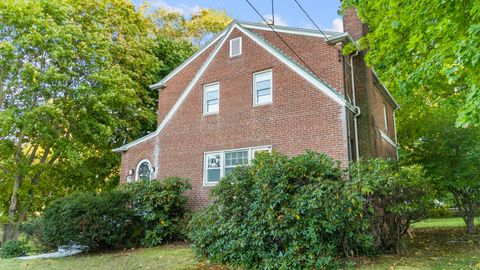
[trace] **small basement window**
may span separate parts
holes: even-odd
[[[264,71],[260,72],[254,74],[253,87],[253,92],[254,105],[260,105],[272,103],[272,72],[273,71],[269,70],[268,71]]]
[[[230,40],[230,57],[233,57],[238,56],[242,54],[242,41],[241,37],[239,37]]]
[[[204,88],[204,95],[203,114],[205,115],[218,113],[219,109],[219,83],[212,83],[214,84],[205,85]]]

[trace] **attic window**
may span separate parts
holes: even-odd
[[[239,37],[230,40],[230,57],[233,57],[238,56],[242,54],[242,41],[241,37]]]

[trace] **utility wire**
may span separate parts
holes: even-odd
[[[309,15],[299,2],[296,0],[294,0],[299,7],[307,17],[320,32],[325,38],[329,44],[336,48],[333,44],[330,43],[330,41],[327,36],[318,26],[315,22]]]
[[[325,38],[326,39],[328,44],[332,46],[334,48],[338,50],[347,64],[347,65],[351,66],[351,63],[347,60],[345,54],[344,56],[336,46],[331,43],[327,36],[320,28],[310,16],[300,3],[296,0],[294,0],[295,2],[298,6],[303,12],[310,21],[320,32]],[[358,76],[356,71],[355,70],[354,75],[358,81]]]
[[[276,35],[292,52],[309,70],[312,74],[313,73],[318,79],[319,77],[313,70],[295,51],[284,39],[280,36],[268,22],[261,14],[252,4],[249,0],[245,0],[251,7],[262,19],[270,28]]]

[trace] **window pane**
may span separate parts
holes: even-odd
[[[212,183],[218,182],[220,179],[220,172],[221,172],[220,168],[216,169],[208,169],[207,172],[207,182]]]
[[[270,89],[271,87],[271,82],[270,80],[267,80],[263,81],[257,82],[257,90],[266,89]]]
[[[218,90],[214,91],[207,92],[206,97],[207,95],[206,99],[207,97],[207,102],[208,100],[217,99],[218,101]]]
[[[242,151],[229,152],[225,153],[225,166],[237,166],[244,165],[248,163],[248,150],[240,150]]]
[[[218,112],[219,110],[219,106],[217,102],[216,104],[208,105],[207,106],[207,112]]]
[[[236,167],[231,167],[229,168],[225,168],[225,176],[226,176],[232,172],[235,168]]]
[[[260,90],[257,91],[257,96],[266,96],[270,95],[271,91],[269,90],[271,90],[269,87],[268,89],[264,89]]]
[[[150,166],[148,163],[149,162],[144,162],[139,166],[138,173],[138,180],[150,180],[150,175],[151,171]]]
[[[220,168],[220,161],[221,155],[219,154],[210,154],[208,155],[207,156],[207,168]]]
[[[257,103],[268,103],[272,101],[271,96],[272,95],[267,95],[265,96],[257,96]]]

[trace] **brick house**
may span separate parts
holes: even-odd
[[[272,26],[275,32],[267,25],[234,21],[206,45],[158,83],[150,87],[158,92],[158,127],[156,131],[114,150],[122,155],[120,174],[121,183],[145,179],[154,179],[172,175],[192,179],[192,185],[188,204],[190,208],[197,209],[207,204],[211,187],[234,168],[248,163],[258,151],[276,151],[291,155],[299,154],[308,149],[325,153],[342,162],[344,166],[360,157],[374,157],[397,158],[395,122],[394,113],[398,105],[372,69],[366,66],[362,51],[343,57],[340,50],[346,43],[354,41],[365,34],[366,28],[359,20],[355,10],[349,9],[344,14],[344,33],[326,31],[324,36],[320,31],[277,26]],[[289,49],[277,34],[296,52]]]

